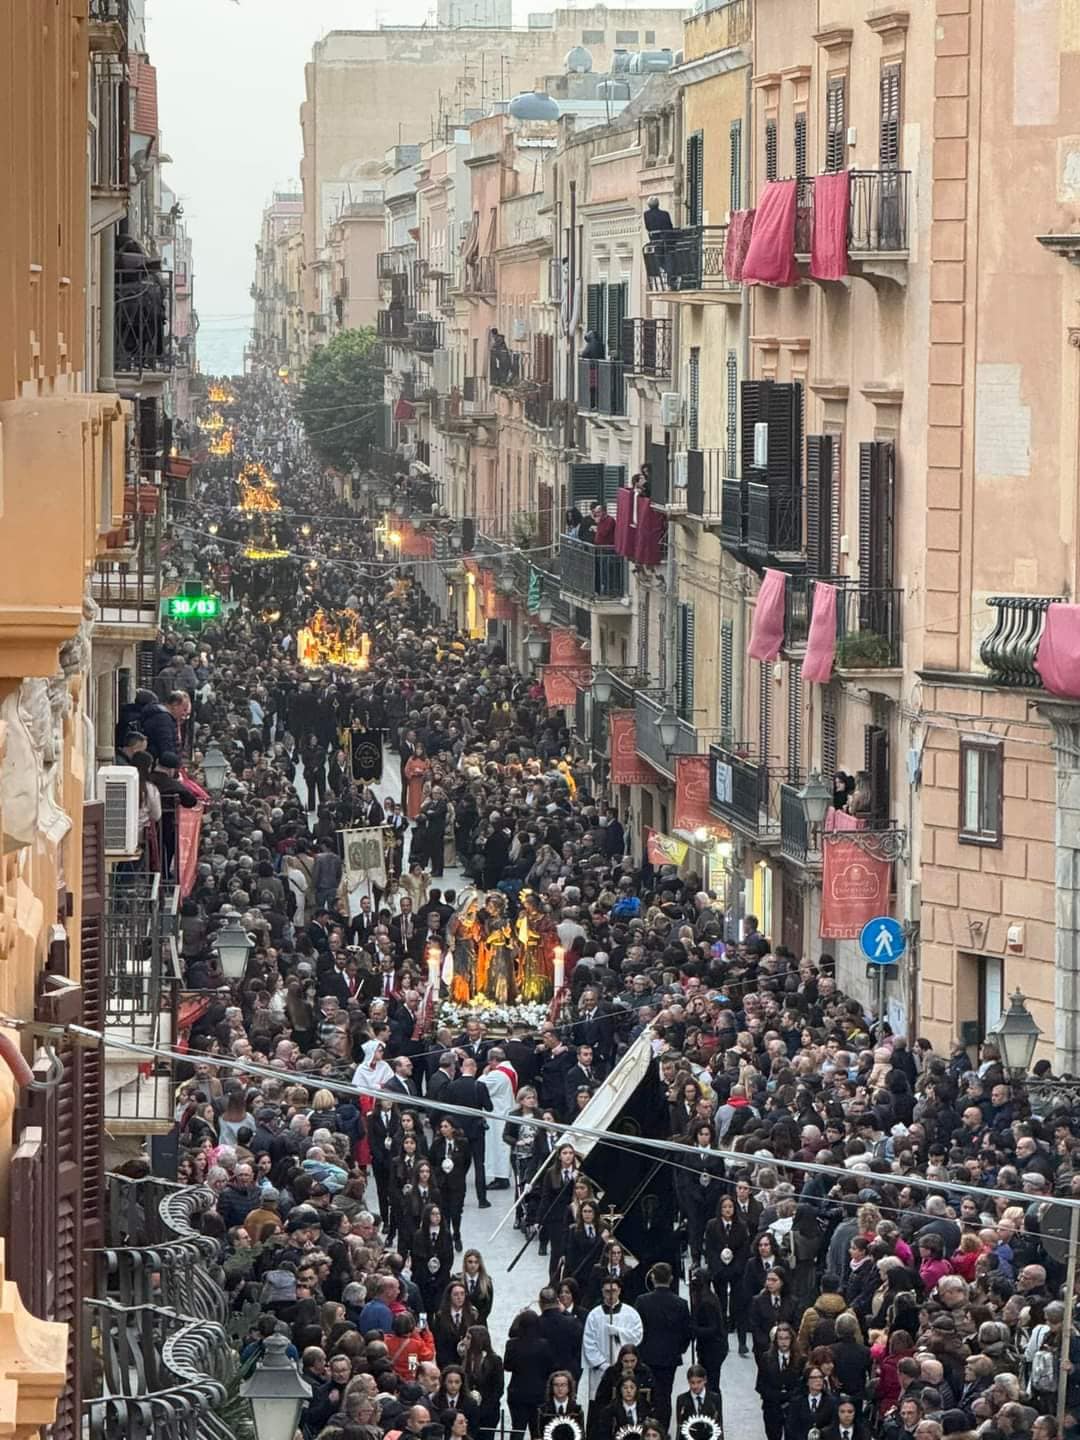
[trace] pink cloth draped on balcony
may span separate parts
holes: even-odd
[[[786,572],[766,568],[756,601],[748,649],[749,658],[770,662],[779,654],[784,636],[785,600],[787,577]]]
[[[666,523],[666,517],[651,505],[650,500],[646,497],[640,497],[638,510],[637,541],[635,556],[637,563],[643,566],[654,566],[660,563],[662,539]]]
[[[743,269],[752,234],[756,212],[754,209],[731,212],[726,237],[724,257],[724,275],[730,282],[740,282],[743,278]]]
[[[632,559],[636,540],[633,523],[634,511],[634,493],[632,489],[624,486],[618,490],[616,501],[616,517],[614,548],[617,554]]]
[[[742,269],[742,280],[782,287],[798,284],[800,277],[795,258],[795,232],[797,185],[795,180],[769,182],[765,185],[756,210],[750,241]]]
[[[805,655],[802,666],[803,680],[826,684],[831,680],[835,654],[837,600],[836,587],[823,581],[816,581],[813,588],[813,605]]]
[[[837,173],[823,174],[814,179],[813,224],[810,274],[816,278],[826,280],[840,279],[848,274],[848,227],[850,188],[850,173],[845,170]]]
[[[860,830],[866,828],[866,821],[843,810],[839,810],[831,807],[826,814],[826,819],[824,827],[826,832],[836,832]]]
[[[1048,692],[1072,699],[1080,698],[1080,605],[1055,603],[1048,606],[1034,664]]]

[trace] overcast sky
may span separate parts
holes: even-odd
[[[418,23],[434,15],[434,0],[147,0],[148,48],[158,73],[160,123],[164,151],[173,158],[164,176],[181,199],[194,244],[195,302],[204,332],[238,325],[252,313],[249,295],[261,211],[274,189],[298,182],[300,142],[298,113],[303,94],[303,68],[315,41],[332,29],[370,28],[379,23]],[[556,8],[539,0],[515,0],[515,21],[523,24],[529,11]]]

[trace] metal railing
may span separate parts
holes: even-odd
[[[127,191],[129,180],[128,108],[130,104],[129,86],[125,78],[122,55],[96,53],[91,56],[90,82],[95,120],[90,148],[90,180],[92,192]],[[126,19],[115,23],[122,24],[126,35]],[[127,0],[122,0],[126,11]]]
[[[89,18],[92,23],[114,23],[119,25],[126,34],[129,20],[129,0],[90,0],[89,7]]]
[[[657,291],[733,291],[740,289],[740,282],[729,279],[725,269],[725,255],[728,227],[724,225],[703,225],[659,232],[643,246],[644,265],[649,289]]]
[[[414,321],[407,327],[410,339],[418,351],[430,353],[445,346],[445,322],[429,317],[424,317]]]
[[[834,581],[838,588],[837,603],[837,635],[835,665],[837,669],[897,669],[901,663],[902,616],[903,592],[898,588],[869,588],[849,579],[841,582]]]
[[[802,524],[802,495],[798,490],[773,489],[761,482],[723,478],[720,488],[720,532],[722,544],[756,565],[777,556],[801,555],[803,551]]]
[[[706,449],[691,449],[686,451],[686,513],[709,523],[716,523],[722,520],[724,488],[726,481],[726,451],[718,447]]]
[[[663,744],[657,727],[667,707],[658,698],[638,690],[634,696],[637,752],[649,761],[656,769],[670,776],[674,775],[674,757],[681,755],[694,755],[698,749],[698,738],[696,728],[686,720],[679,718],[675,742],[670,750]]]
[[[135,513],[125,515],[124,560],[103,558],[97,561],[92,580],[92,595],[102,609],[101,621],[108,624],[157,624],[161,598],[161,517],[158,505],[146,512],[136,504]]]
[[[627,595],[628,575],[626,559],[608,547],[600,547],[569,537],[563,537],[560,542],[560,575],[563,589],[588,600],[619,602]]]
[[[553,423],[553,391],[550,381],[539,385],[532,386],[526,391],[523,402],[523,412],[526,422],[542,430],[549,430]]]
[[[478,257],[464,263],[462,275],[462,290],[466,295],[493,295],[496,289],[496,279],[495,258],[492,254]]]
[[[780,848],[783,855],[801,864],[805,864],[810,849],[808,820],[797,787],[789,783],[782,783],[780,787]]]
[[[376,316],[376,332],[379,337],[397,340],[404,342],[409,337],[409,328],[415,319],[414,312],[398,308],[380,309]]]
[[[670,319],[632,318],[623,321],[622,347],[625,367],[627,373],[657,378],[670,376],[672,371],[672,324]]]
[[[379,252],[376,257],[376,275],[379,280],[392,280],[398,276],[403,276],[411,281],[414,273],[414,263],[411,254],[404,250]]]
[[[1005,686],[1025,688],[1043,688],[1043,682],[1034,664],[1049,605],[1060,602],[1060,597],[1038,597],[1007,596],[988,598],[987,604],[995,613],[995,624],[980,646],[980,656],[994,683]]]
[[[118,373],[127,374],[169,370],[172,365],[172,313],[173,295],[172,274],[143,259],[133,268],[117,268],[115,275],[115,363]]]
[[[527,379],[528,375],[530,357],[523,352],[510,350],[507,346],[491,347],[488,353],[488,378],[491,385],[497,387],[512,387]]]
[[[578,386],[577,399],[579,411],[623,417],[626,413],[624,366],[622,360],[596,360],[580,358],[578,362]]]
[[[749,752],[740,753],[714,745],[709,748],[710,766],[710,811],[745,835],[761,843],[779,838],[780,824],[780,787],[790,779],[786,770],[773,770],[764,762],[754,759]]]
[[[848,247],[851,254],[880,253],[907,253],[909,246],[908,228],[910,172],[901,170],[852,170],[850,176],[850,197]]]

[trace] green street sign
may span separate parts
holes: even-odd
[[[216,618],[220,615],[220,597],[215,595],[177,595],[165,599],[165,610],[167,618],[174,620],[201,621]]]

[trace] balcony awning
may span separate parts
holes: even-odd
[[[779,655],[784,639],[785,602],[787,578],[786,572],[766,568],[757,597],[747,653],[750,658],[765,661],[772,661]]]

